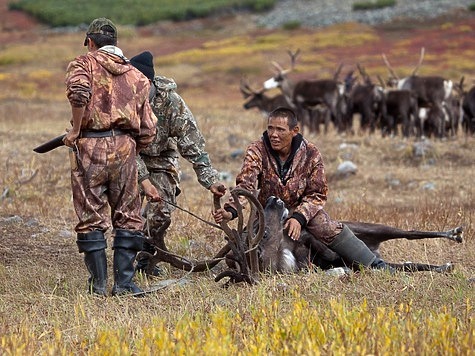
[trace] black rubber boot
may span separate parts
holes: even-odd
[[[136,272],[143,273],[149,276],[159,276],[163,274],[163,270],[157,265],[151,266],[151,261],[156,251],[154,246],[144,239],[143,248],[141,252],[137,258]]]
[[[329,245],[328,243],[328,247],[340,255],[345,261],[351,265],[362,266],[369,268],[388,270],[392,272],[392,268],[387,265],[383,260],[379,258],[367,247],[365,243],[358,239],[350,229],[345,224],[343,229]]]
[[[84,253],[84,260],[87,268],[90,274],[88,281],[88,289],[89,293],[102,296],[106,296],[107,294],[106,290],[107,282],[107,260],[105,251],[107,244],[102,231],[98,230],[95,230],[88,233],[77,233],[77,245],[80,253]]]
[[[132,281],[135,273],[134,262],[138,251],[141,251],[143,246],[143,233],[136,231],[132,231],[121,229],[117,229],[115,234],[113,247],[114,251],[114,259],[113,263],[114,269],[114,284],[112,290],[112,295],[139,294],[144,292]]]

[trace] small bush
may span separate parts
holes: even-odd
[[[396,0],[377,0],[375,1],[366,1],[358,2],[354,3],[352,7],[354,11],[363,10],[371,10],[378,9],[386,7],[391,7],[396,5]]]
[[[468,8],[470,11],[475,11],[475,3],[473,3],[469,5]]]
[[[292,30],[297,29],[301,27],[301,25],[300,21],[296,20],[292,21],[289,21],[283,24],[282,28],[285,30]]]

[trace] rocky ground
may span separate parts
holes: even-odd
[[[361,3],[362,0],[281,0],[272,11],[258,17],[257,22],[260,26],[271,28],[277,28],[282,26],[287,23],[297,23],[307,27],[322,27],[338,23],[347,22],[358,22],[373,25],[377,25],[394,21],[411,19],[418,21],[436,18],[448,13],[457,14],[460,16],[471,16],[468,6],[475,2],[471,0],[397,0],[395,6],[375,10],[359,11],[353,11],[352,7],[354,3]]]

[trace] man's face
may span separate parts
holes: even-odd
[[[298,134],[299,130],[298,125],[292,129],[289,128],[287,118],[276,117],[278,118],[271,118],[268,120],[267,131],[271,145],[271,146],[275,151],[284,153],[290,150],[292,139]]]

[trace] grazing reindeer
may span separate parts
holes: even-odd
[[[466,135],[475,135],[475,86],[472,86],[467,92],[464,88],[464,77],[462,77],[459,84],[455,88],[458,95],[458,100],[461,107],[461,113],[460,122],[463,129]]]
[[[459,118],[461,115],[460,101],[456,98],[452,96],[448,100],[444,102],[442,107],[436,106],[432,106],[428,108],[420,108],[419,113],[419,117],[416,123],[417,130],[417,134],[420,138],[421,133],[428,137],[434,136],[435,137],[439,137],[439,125],[442,125],[444,132],[450,133],[450,136],[456,136],[458,129]]]
[[[385,108],[383,112],[381,123],[381,129],[382,135],[384,138],[387,134],[397,136],[398,132],[398,125],[401,125],[403,136],[407,138],[412,135],[415,126],[417,130],[417,136],[422,136],[422,126],[420,122],[418,102],[416,94],[413,91],[404,89],[387,89],[385,83],[379,75],[378,80],[384,89],[385,101]]]
[[[269,97],[264,94],[265,90],[264,88],[258,91],[252,89],[248,83],[243,80],[241,80],[240,90],[246,100],[243,106],[246,109],[256,108],[260,110],[262,114],[266,117],[272,111],[278,107],[287,107],[292,109],[292,106],[288,102],[286,98],[283,94],[279,94],[273,97]]]
[[[475,85],[466,94],[463,99],[463,113],[462,126],[466,134],[473,135],[475,134]]]
[[[413,128],[419,121],[419,111],[417,98],[413,92],[409,90],[401,89],[403,90],[391,90],[386,92],[386,98],[385,102],[386,106],[385,114],[383,118],[382,129],[383,137],[387,133],[396,136],[398,133],[398,125],[401,125],[402,135],[407,138],[413,134]],[[422,130],[419,135],[419,137],[422,133]]]
[[[294,84],[286,75],[293,70],[295,66],[295,62],[300,50],[298,50],[294,53],[288,51],[291,58],[291,65],[290,69],[283,69],[277,62],[272,62],[277,71],[276,75],[264,82],[264,88],[269,89],[279,87],[283,93],[296,107],[298,116],[306,123],[311,120],[316,118],[320,118],[321,115],[315,116],[313,114],[315,110],[321,111],[322,106],[329,110],[324,119],[325,133],[328,129],[330,119],[334,122],[337,127],[342,127],[342,116],[341,111],[342,97],[344,93],[344,85],[336,81],[343,65],[340,65],[335,74],[333,79],[307,80],[302,80]],[[308,127],[314,127],[318,130],[319,124],[308,123]]]
[[[374,84],[371,80],[369,76],[361,65],[357,63],[357,67],[364,81],[363,83],[359,83],[352,87],[349,91],[348,97],[347,118],[345,121],[347,122],[347,126],[352,132],[353,120],[353,114],[361,114],[360,129],[362,131],[370,130],[368,131],[372,134],[376,129],[378,118],[384,114],[385,104],[385,98],[383,88]]]
[[[388,82],[390,86],[400,89],[412,90],[416,94],[418,101],[418,106],[426,108],[435,107],[436,115],[433,116],[438,120],[433,123],[436,130],[437,137],[441,138],[445,136],[445,123],[442,119],[441,112],[447,112],[451,115],[450,111],[444,110],[444,103],[452,96],[453,82],[439,76],[417,76],[417,73],[422,63],[424,55],[424,48],[422,48],[420,58],[418,63],[410,76],[400,79],[398,77],[392,68],[384,53],[382,55],[383,60],[391,76]]]

